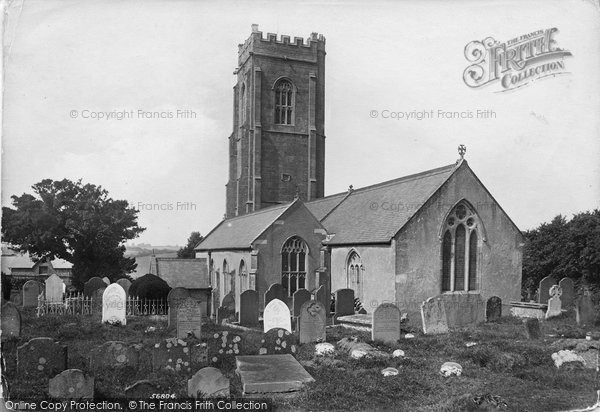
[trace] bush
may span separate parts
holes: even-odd
[[[147,274],[135,280],[131,285],[129,291],[129,295],[145,299],[161,299],[166,300],[168,294],[171,288],[164,280],[157,276],[151,274]]]

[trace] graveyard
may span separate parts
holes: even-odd
[[[353,314],[353,295],[349,289],[337,291],[334,312],[324,310],[328,305],[301,289],[289,306],[278,298],[277,285],[269,289],[263,316],[259,319],[256,291],[245,291],[239,323],[224,302],[216,322],[203,317],[200,305],[175,288],[171,293],[169,314],[129,313],[124,287],[116,283],[100,285],[102,304],[92,304],[89,312],[40,312],[39,305],[19,308],[9,302],[3,305],[2,344],[7,399],[34,400],[65,398],[104,400],[143,399],[158,395],[180,400],[194,398],[269,399],[274,410],[408,410],[421,411],[514,410],[545,411],[584,408],[596,403],[600,387],[598,361],[600,330],[596,313],[587,314],[582,311],[584,297],[578,299],[576,309],[560,310],[562,288],[550,283],[547,304],[529,304],[545,308],[548,318],[533,316],[523,318],[503,313],[500,299],[489,299],[485,306],[477,296],[437,296],[423,302],[421,319],[408,319],[395,304],[383,303],[370,315]],[[47,301],[54,302],[50,295],[63,293],[51,284],[46,286]],[[347,320],[371,318],[371,322],[350,324]]]

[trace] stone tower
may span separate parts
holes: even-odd
[[[248,213],[270,206],[291,201],[296,196],[307,202],[324,196],[325,137],[324,121],[325,38],[314,32],[306,41],[302,38],[294,37],[292,42],[289,36],[268,33],[265,39],[256,25],[252,25],[252,33],[245,43],[238,46],[238,66],[233,74],[238,77],[233,92],[233,131],[229,138],[229,178],[226,188],[226,216],[231,217]]]

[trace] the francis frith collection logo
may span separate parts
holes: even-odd
[[[464,52],[466,58],[471,64],[464,70],[463,79],[467,86],[477,88],[490,84],[499,83],[502,91],[512,90],[529,84],[533,81],[549,76],[554,76],[567,73],[565,66],[564,58],[573,55],[569,51],[558,47],[555,38],[558,28],[550,28],[522,35],[505,42],[500,42],[489,36],[481,41],[477,40],[469,42],[466,46]]]

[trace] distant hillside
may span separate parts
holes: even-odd
[[[138,278],[136,277],[142,276],[148,273],[155,273],[155,269],[151,267],[152,263],[152,253],[142,256],[135,256],[135,258],[137,265],[136,271],[129,274],[134,278]],[[164,253],[156,253],[154,257],[166,257],[177,258],[177,252],[171,252]]]
[[[153,252],[158,255],[158,254],[171,253],[176,252],[181,248],[178,246],[155,246],[148,244],[141,244],[132,246],[127,244],[126,249],[125,256],[130,257],[147,256],[151,256]]]

